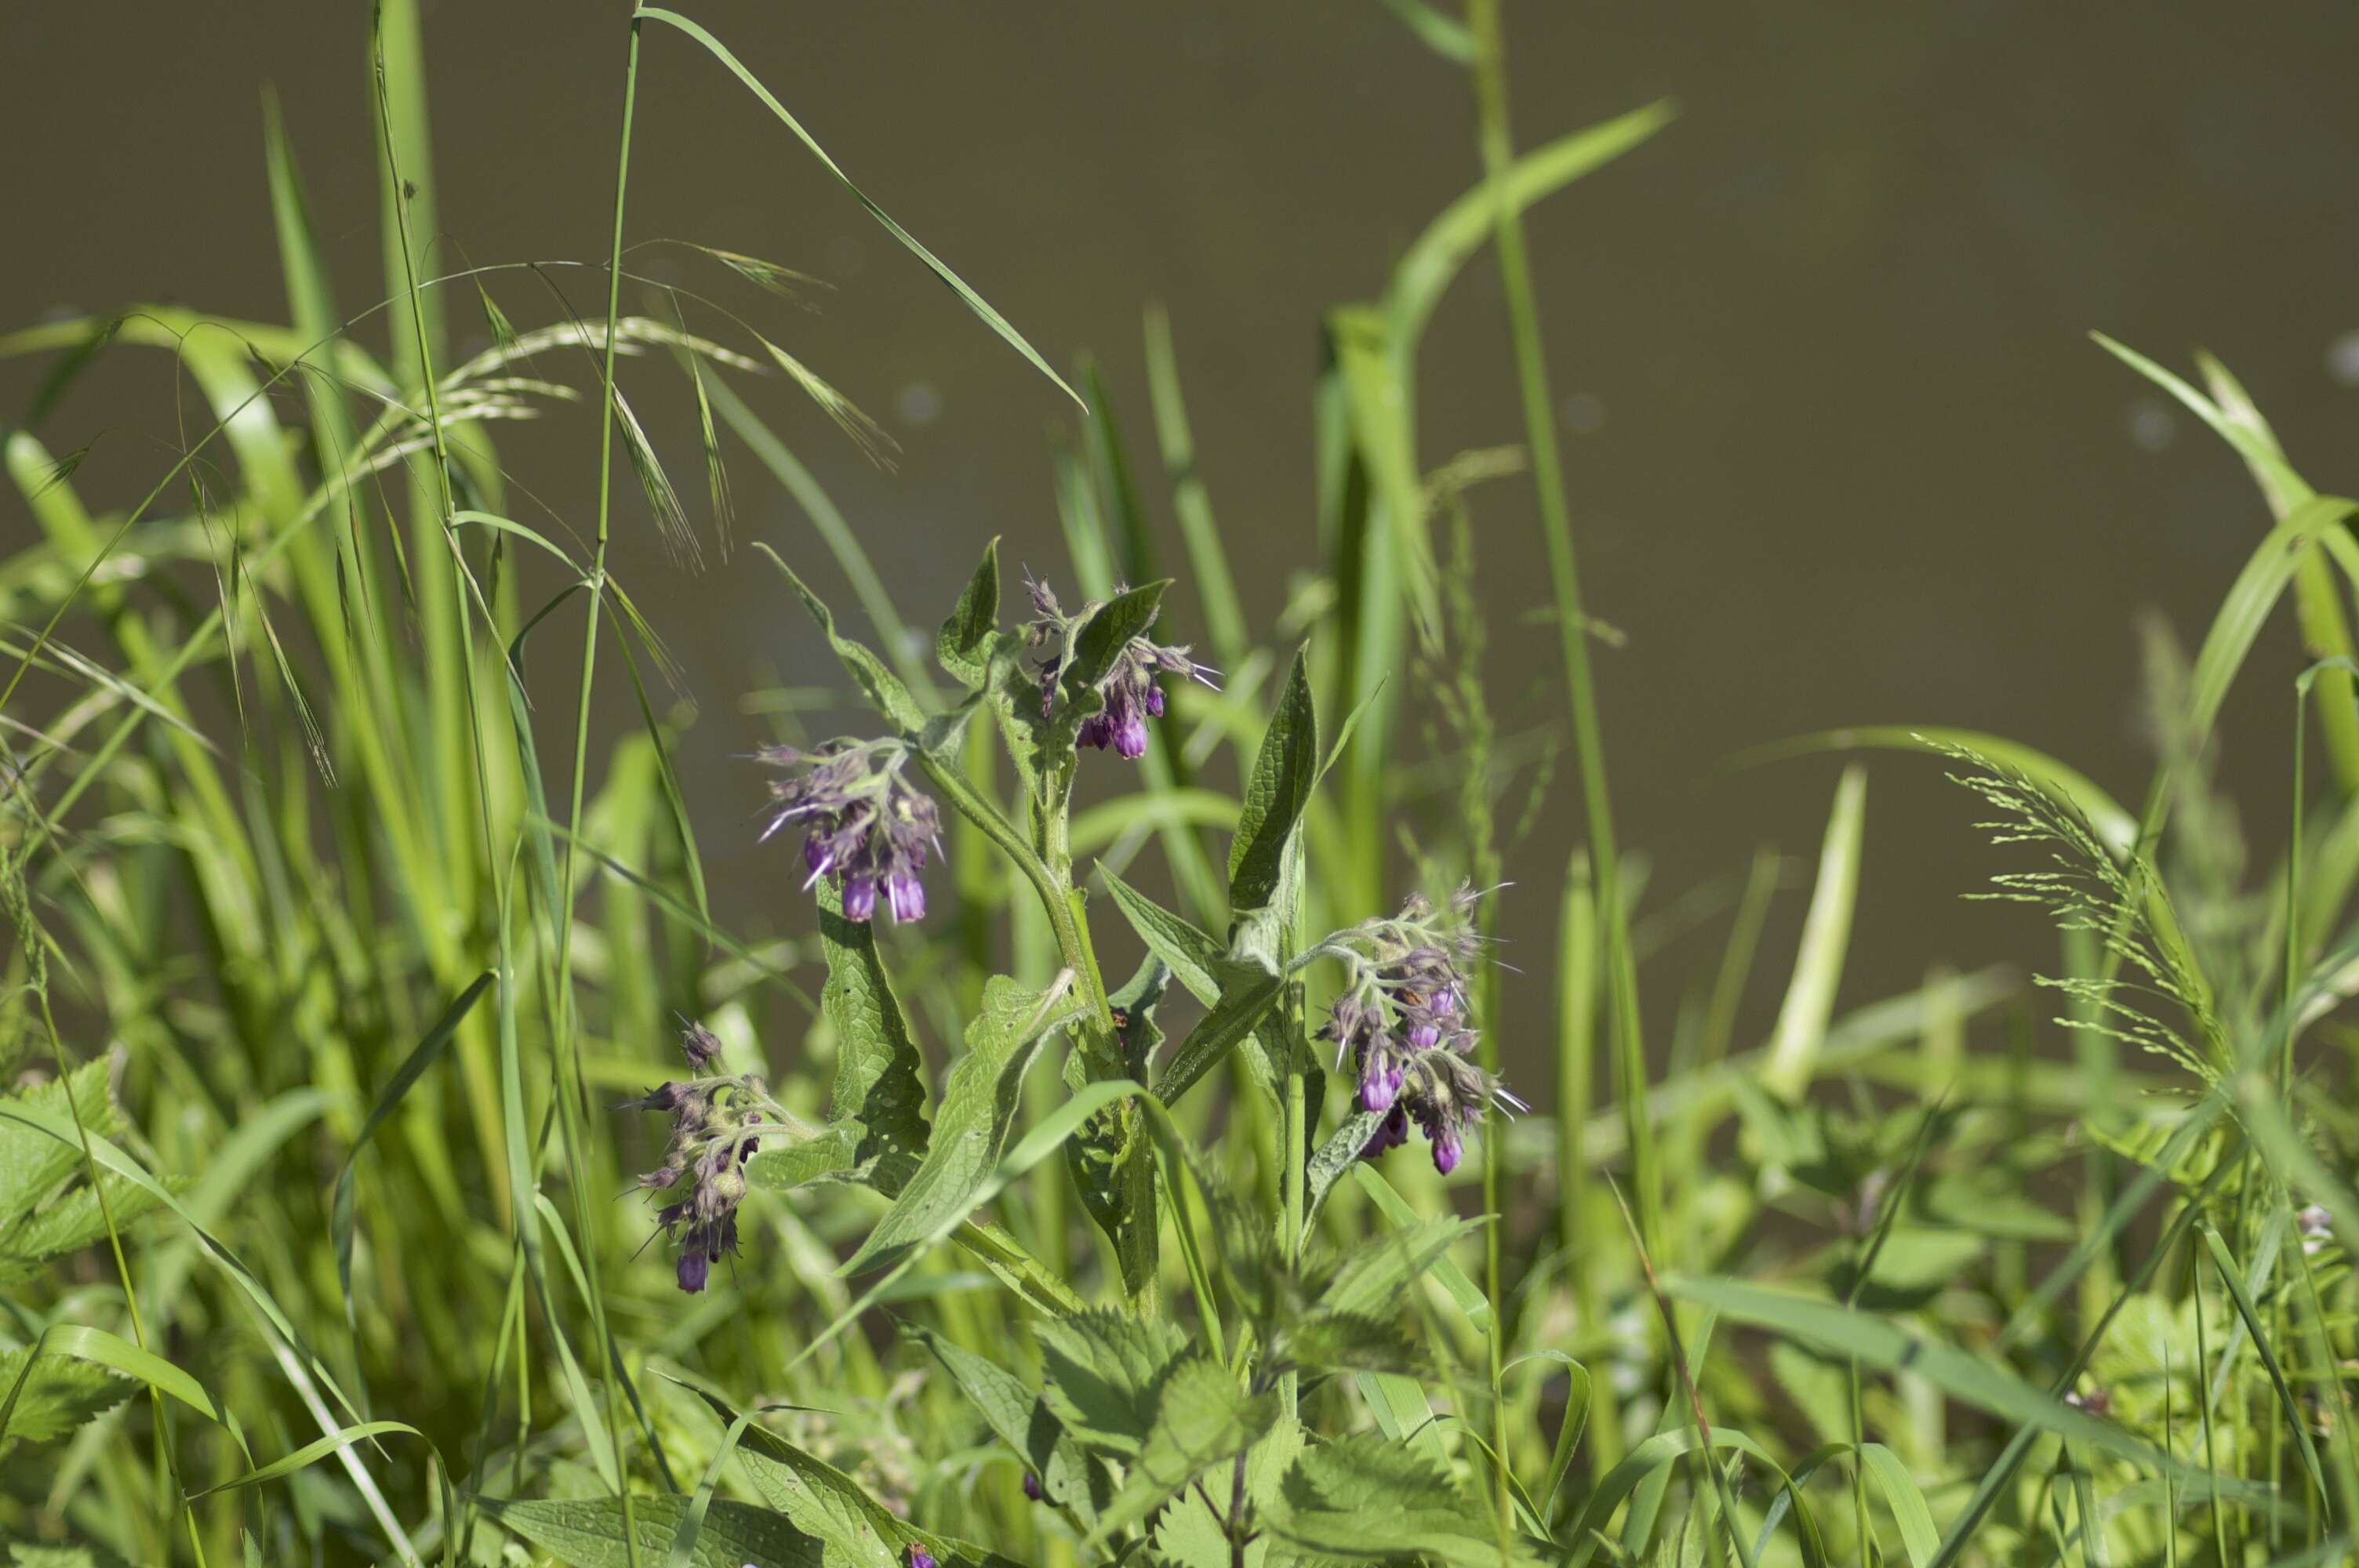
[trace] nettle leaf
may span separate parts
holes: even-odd
[[[1246,1452],[1274,1423],[1280,1411],[1275,1391],[1251,1396],[1229,1371],[1209,1357],[1191,1355],[1178,1362],[1159,1382],[1154,1422],[1135,1461],[1128,1466],[1124,1489],[1101,1519],[1094,1536],[1099,1540],[1142,1521],[1202,1472]]]
[[[1187,1348],[1187,1341],[1179,1327],[1162,1320],[1148,1321],[1112,1309],[1101,1309],[1034,1325],[1048,1379],[1043,1395],[1050,1410],[1079,1442],[1127,1457],[1136,1456],[1155,1418],[1157,1384]]]
[[[98,1192],[81,1180],[84,1173],[79,1147],[15,1121],[0,1122],[0,1287],[29,1278],[47,1260],[96,1244],[105,1238],[109,1213],[118,1229],[160,1206],[168,1194],[186,1184],[176,1178],[153,1190],[114,1174],[102,1175],[107,1206],[101,1206]],[[124,1119],[108,1089],[106,1062],[95,1059],[73,1070],[69,1079],[75,1109],[92,1140],[110,1139],[122,1130]],[[71,1122],[66,1087],[52,1078],[8,1098],[26,1109]]]
[[[1100,1513],[1112,1497],[1112,1483],[1104,1465],[1083,1451],[1055,1417],[1043,1397],[1013,1373],[918,1325],[903,1324],[903,1333],[923,1344],[951,1376],[999,1439],[1024,1458],[1049,1502],[1066,1510],[1084,1530],[1093,1529]]]
[[[1228,1537],[1207,1496],[1217,1498],[1223,1511],[1232,1505],[1234,1479],[1222,1485],[1217,1478],[1201,1487],[1191,1487],[1176,1498],[1158,1517],[1154,1537],[1156,1562],[1176,1568],[1234,1568]],[[1245,1497],[1256,1508],[1267,1508],[1277,1497],[1280,1481],[1303,1451],[1304,1438],[1300,1424],[1280,1411],[1269,1431],[1254,1444],[1245,1462]],[[1242,1560],[1245,1568],[1261,1568],[1273,1559],[1290,1565],[1301,1560],[1287,1544],[1259,1532],[1245,1545]]]
[[[788,579],[845,669],[869,702],[902,736],[916,737],[924,728],[925,715],[904,684],[870,648],[838,634],[832,611],[767,545],[757,543],[756,546],[768,556]]]
[[[886,1260],[899,1249],[929,1239],[946,1218],[962,1212],[1000,1160],[1019,1107],[1022,1081],[1044,1040],[1082,1017],[1083,1004],[1073,998],[1069,985],[1036,992],[1002,975],[986,982],[980,1011],[966,1031],[966,1051],[951,1069],[924,1160],[842,1272],[850,1275]]]
[[[482,1505],[500,1525],[576,1568],[629,1568],[630,1563],[664,1563],[690,1499],[677,1495],[636,1496],[631,1499],[633,1555],[625,1537],[622,1503],[615,1498],[515,1501],[484,1498]],[[749,1505],[717,1499],[711,1501],[688,1561],[691,1568],[828,1568],[822,1542],[778,1514]]]
[[[82,1166],[79,1150],[25,1124],[0,1121],[0,1226],[15,1227],[38,1208]],[[70,1079],[74,1110],[92,1138],[113,1138],[123,1123],[107,1088],[105,1061],[95,1058],[72,1071]],[[64,1087],[53,1078],[9,1098],[44,1116],[70,1119]]]
[[[1422,1369],[1419,1353],[1395,1318],[1321,1310],[1303,1319],[1287,1337],[1286,1346],[1293,1359],[1306,1366],[1336,1370],[1412,1373]]]
[[[1243,797],[1239,824],[1230,853],[1230,903],[1239,913],[1274,904],[1299,827],[1321,770],[1318,727],[1304,651],[1298,651],[1287,683],[1260,746]]]
[[[94,1363],[51,1355],[43,1357],[27,1379],[7,1419],[7,1439],[43,1443],[61,1437],[121,1402],[136,1386],[136,1382]],[[16,1386],[33,1350],[29,1347],[0,1354],[0,1398]]]
[[[973,691],[986,683],[992,644],[996,634],[1000,590],[996,540],[995,536],[986,547],[981,561],[937,635],[936,656],[943,670]]]
[[[1358,1249],[1335,1274],[1315,1303],[1321,1312],[1355,1316],[1371,1316],[1397,1310],[1404,1292],[1462,1238],[1486,1222],[1462,1218],[1435,1218],[1392,1230]]]
[[[1307,1450],[1286,1474],[1275,1502],[1262,1515],[1270,1530],[1322,1554],[1354,1559],[1393,1558],[1418,1553],[1449,1563],[1496,1565],[1502,1560],[1495,1523],[1446,1472],[1413,1450],[1374,1433],[1362,1433]]]

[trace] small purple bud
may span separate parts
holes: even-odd
[[[1411,1050],[1420,1052],[1434,1049],[1440,1042],[1440,1032],[1437,1024],[1430,1020],[1420,1020],[1410,1026],[1406,1037],[1408,1044]]]
[[[804,856],[808,869],[814,877],[825,875],[834,868],[835,858],[828,838],[816,830],[807,838],[804,844]]]
[[[897,869],[887,877],[886,891],[891,915],[896,922],[905,923],[921,920],[925,914],[926,903],[923,885],[914,872],[905,869]]]
[[[876,888],[873,879],[862,875],[844,879],[842,890],[842,909],[844,919],[857,923],[865,922],[871,919],[875,912],[876,900]]]
[[[1109,743],[1112,737],[1111,726],[1105,714],[1097,714],[1083,719],[1079,727],[1076,737],[1077,745],[1103,750]]]
[[[1371,1113],[1384,1113],[1391,1108],[1399,1085],[1399,1075],[1387,1067],[1380,1054],[1371,1055],[1361,1076],[1358,1098],[1363,1110]]]
[[[691,1248],[682,1252],[678,1261],[677,1275],[679,1287],[684,1293],[701,1293],[706,1287],[710,1260],[701,1249]]]
[[[1150,684],[1145,699],[1147,711],[1149,717],[1157,719],[1163,718],[1165,711],[1165,698],[1158,687]]]
[[[1147,745],[1148,734],[1145,718],[1139,709],[1132,708],[1126,709],[1113,730],[1113,748],[1125,760],[1136,761],[1143,757]]]
[[[1024,1493],[1030,1501],[1038,1502],[1042,1499],[1043,1492],[1039,1477],[1035,1474],[1028,1472],[1024,1476],[1023,1486]]]
[[[908,1549],[907,1561],[908,1568],[938,1568],[937,1560],[922,1546],[913,1543]]]
[[[1389,1150],[1405,1142],[1408,1135],[1406,1109],[1397,1102],[1362,1150],[1362,1159],[1374,1162]]]
[[[1460,1164],[1462,1152],[1462,1143],[1454,1128],[1444,1127],[1440,1130],[1432,1141],[1432,1158],[1437,1172],[1446,1177]]]
[[[681,1032],[681,1048],[691,1068],[701,1072],[723,1054],[723,1046],[718,1037],[701,1024],[690,1022]]]

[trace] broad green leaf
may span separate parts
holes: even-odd
[[[1203,1472],[1245,1454],[1272,1426],[1279,1412],[1275,1390],[1250,1396],[1229,1370],[1207,1357],[1191,1355],[1180,1361],[1158,1382],[1153,1422],[1135,1460],[1126,1465],[1125,1487],[1101,1518],[1093,1536],[1101,1541],[1147,1518],[1154,1510]]]
[[[1385,1118],[1381,1113],[1357,1111],[1344,1120],[1311,1155],[1305,1166],[1305,1220],[1306,1231],[1336,1182],[1361,1161],[1364,1150]]]
[[[1158,1214],[1151,1166],[1154,1152],[1147,1139],[1136,1136],[1136,1108],[1113,1104],[1090,1119],[1065,1148],[1068,1168],[1089,1215],[1113,1243],[1122,1270],[1125,1291],[1132,1294],[1151,1288]],[[1150,953],[1132,979],[1107,998],[1117,1020],[1121,1072],[1142,1081],[1164,1037],[1154,1015],[1170,979],[1169,968]],[[1063,1076],[1069,1087],[1079,1092],[1090,1080],[1091,1065],[1078,1049],[1067,1056]]]
[[[946,1216],[966,1212],[971,1197],[997,1166],[1020,1106],[1022,1081],[1044,1039],[1079,1019],[1085,1005],[1072,997],[1069,982],[1037,992],[996,975],[986,983],[979,1012],[966,1031],[966,1051],[951,1068],[924,1160],[902,1187],[891,1207],[842,1271],[857,1273],[931,1236]]]
[[[1040,1483],[1047,1500],[1067,1510],[1084,1530],[1093,1529],[1100,1512],[1111,1498],[1111,1486],[1103,1466],[1086,1454],[1059,1422],[1040,1394],[995,1363],[955,1345],[935,1332],[917,1325],[903,1324],[903,1333],[923,1344],[948,1371],[997,1436],[1023,1458]]]
[[[1275,899],[1321,764],[1318,726],[1308,674],[1307,651],[1299,651],[1258,752],[1243,796],[1241,813],[1229,860],[1231,908],[1239,912],[1270,905]]]
[[[685,1497],[655,1495],[633,1498],[631,1544],[626,1544],[621,1499],[614,1498],[517,1501],[483,1498],[480,1503],[496,1522],[574,1568],[647,1568],[663,1563],[690,1502]],[[692,1568],[824,1568],[828,1562],[820,1540],[802,1531],[777,1513],[744,1504],[714,1499],[710,1505],[688,1561]]]
[[[1145,633],[1156,622],[1169,579],[1125,591],[1100,607],[1080,628],[1074,641],[1071,657],[1060,671],[1060,683],[1074,695],[1103,681],[1131,640]]]
[[[17,1435],[16,1419],[31,1400],[33,1415],[46,1415],[52,1423],[68,1419],[84,1402],[97,1397],[103,1385],[70,1373],[53,1385],[45,1378],[54,1362],[81,1363],[147,1384],[151,1389],[177,1400],[223,1428],[251,1463],[244,1434],[235,1414],[188,1372],[158,1356],[106,1331],[84,1325],[52,1325],[29,1346],[0,1359],[0,1368],[5,1368],[5,1398],[0,1398],[0,1437]],[[58,1391],[55,1400],[43,1400],[42,1390],[52,1387]]]
[[[1281,997],[1288,976],[1253,970],[1231,979],[1218,1001],[1173,1052],[1155,1083],[1157,1095],[1168,1105],[1174,1103],[1240,1044],[1249,1038]]]
[[[840,635],[832,611],[767,545],[757,541],[756,546],[767,556],[789,581],[853,682],[875,708],[904,737],[914,739],[922,732],[927,719],[908,688],[874,652],[859,643]]]
[[[978,318],[1080,406],[1083,401],[999,312],[865,195],[785,107],[713,35],[690,18],[662,8],[641,5],[634,16],[669,24],[702,45],[765,105],[892,236],[946,284]]]
[[[1495,1521],[1448,1474],[1411,1450],[1375,1433],[1363,1433],[1309,1448],[1287,1473],[1266,1520],[1275,1533],[1322,1555],[1351,1559],[1378,1559],[1417,1553],[1446,1563],[1497,1565],[1502,1559]]]
[[[1799,1099],[1809,1086],[1832,1013],[1843,967],[1856,899],[1864,835],[1865,772],[1857,763],[1846,769],[1839,784],[1823,842],[1816,885],[1804,925],[1793,971],[1761,1076],[1764,1086],[1790,1102]]]
[[[828,971],[820,1003],[836,1041],[837,1061],[831,1108],[832,1122],[849,1137],[853,1162],[873,1167],[872,1184],[890,1196],[899,1192],[929,1146],[922,1063],[882,961],[872,923],[849,921],[842,915],[839,890],[824,879],[818,886],[821,943]]]
[[[1131,887],[1110,870],[1103,866],[1098,869],[1117,907],[1150,951],[1198,1000],[1209,1007],[1218,1002],[1221,990],[1218,970],[1225,954],[1221,944],[1180,915],[1168,910]]]
[[[1155,1417],[1157,1383],[1188,1346],[1179,1328],[1164,1319],[1147,1320],[1111,1308],[1035,1324],[1047,1377],[1044,1397],[1049,1408],[1078,1442],[1129,1457],[1136,1456]]]
[[[102,1364],[44,1354],[26,1376],[34,1349],[27,1347],[0,1354],[0,1390],[14,1390],[24,1381],[5,1425],[7,1439],[40,1443],[59,1438],[121,1402],[138,1385]]]
[[[27,1125],[0,1120],[0,1223],[15,1224],[32,1213],[82,1165],[78,1142],[61,1141]],[[38,1116],[68,1120],[76,1119],[93,1140],[110,1138],[121,1130],[122,1119],[108,1091],[105,1062],[95,1058],[74,1069],[69,1076],[75,1117],[69,1117],[66,1094],[57,1079],[47,1079],[9,1098],[7,1103]]]
[[[971,689],[982,687],[986,677],[990,647],[996,634],[1000,591],[996,537],[986,547],[980,563],[937,635],[936,656],[944,670]]]

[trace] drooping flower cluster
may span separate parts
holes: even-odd
[[[1478,1036],[1471,1020],[1467,973],[1482,945],[1469,914],[1477,894],[1463,889],[1440,911],[1420,894],[1412,894],[1396,917],[1371,920],[1328,941],[1328,951],[1343,959],[1351,975],[1320,1034],[1338,1046],[1338,1063],[1349,1058],[1355,1072],[1361,1109],[1384,1118],[1362,1152],[1369,1161],[1408,1142],[1412,1121],[1430,1141],[1435,1168],[1447,1175],[1461,1162],[1466,1131],[1481,1122],[1493,1104],[1511,1112],[1526,1107],[1472,1058]]]
[[[669,1112],[675,1119],[663,1164],[637,1178],[640,1188],[671,1196],[655,1217],[666,1233],[679,1243],[676,1279],[681,1291],[694,1294],[705,1289],[712,1262],[739,1249],[735,1213],[747,1190],[743,1166],[758,1147],[763,1130],[771,1128],[776,1113],[760,1077],[715,1076],[709,1071],[721,1054],[721,1042],[701,1025],[690,1023],[682,1031],[681,1044],[692,1075],[686,1082],[668,1082],[616,1108]]]
[[[1147,720],[1162,718],[1167,704],[1158,680],[1158,674],[1174,674],[1214,688],[1216,672],[1193,661],[1189,646],[1155,643],[1143,633],[1129,639],[1095,688],[1103,700],[1102,709],[1084,718],[1076,731],[1076,745],[1103,750],[1110,747],[1125,759],[1136,761],[1145,754],[1148,735]],[[1038,674],[1044,719],[1053,715],[1060,675],[1080,628],[1100,606],[1088,604],[1077,614],[1067,616],[1048,584],[1027,575],[1027,584],[1037,615],[1025,628],[1026,644],[1041,657]]]
[[[867,921],[875,913],[880,893],[896,922],[919,921],[926,911],[925,891],[919,877],[930,847],[939,850],[939,814],[935,802],[903,778],[909,748],[897,739],[861,742],[839,739],[809,752],[780,744],[757,752],[758,760],[786,773],[769,785],[774,801],[761,837],[765,841],[791,826],[805,828],[806,888],[831,878],[840,890],[842,914],[852,921]]]

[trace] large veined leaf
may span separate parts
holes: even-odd
[[[704,1400],[741,1434],[733,1455],[746,1477],[774,1511],[821,1543],[826,1568],[901,1568],[911,1547],[922,1549],[941,1563],[1005,1564],[1006,1560],[917,1528],[882,1505],[850,1476],[745,1418],[722,1400],[706,1392]]]
[[[1451,1476],[1418,1453],[1376,1433],[1363,1433],[1308,1449],[1288,1472],[1280,1485],[1278,1499],[1265,1514],[1271,1530],[1321,1555],[1353,1559],[1380,1559],[1416,1553],[1452,1563],[1500,1563],[1502,1552],[1495,1519],[1474,1503]],[[1519,1560],[1531,1556],[1520,1542],[1510,1542],[1511,1555]]]
[[[1035,1325],[1048,1377],[1044,1395],[1051,1411],[1078,1441],[1129,1457],[1136,1455],[1155,1418],[1157,1383],[1188,1346],[1179,1328],[1163,1319],[1148,1320],[1107,1308]]]
[[[997,975],[984,988],[979,1012],[966,1031],[966,1049],[949,1075],[924,1160],[902,1187],[892,1206],[843,1269],[846,1274],[861,1271],[933,1235],[946,1216],[963,1212],[970,1195],[986,1181],[999,1162],[1020,1105],[1022,1081],[1044,1039],[1078,1020],[1084,1009],[1066,983],[1038,992]]]
[[[26,1367],[34,1351],[27,1347],[0,1354],[0,1390],[15,1390],[24,1380],[6,1422],[5,1434],[8,1441],[47,1442],[63,1435],[119,1403],[137,1386],[130,1379],[95,1363],[45,1355],[26,1377]]]
[[[1026,1460],[1049,1502],[1066,1509],[1084,1529],[1093,1528],[1112,1490],[1105,1468],[1083,1451],[1053,1415],[1042,1395],[993,1361],[958,1346],[933,1331],[916,1325],[903,1325],[904,1333],[922,1343],[942,1365],[998,1437]]]
[[[613,1498],[512,1501],[484,1498],[482,1505],[498,1523],[574,1568],[625,1568],[663,1563],[690,1502],[682,1497],[657,1495],[631,1498],[631,1529],[626,1545],[622,1500]],[[784,1516],[756,1507],[723,1500],[711,1501],[687,1560],[691,1568],[824,1568],[828,1562],[821,1539],[800,1530]]]
[[[1126,1467],[1125,1487],[1102,1517],[1095,1533],[1100,1540],[1140,1521],[1205,1471],[1245,1454],[1274,1423],[1279,1412],[1275,1391],[1252,1396],[1224,1367],[1204,1356],[1190,1356],[1178,1362],[1157,1384],[1155,1418],[1135,1461]]]
[[[1256,756],[1243,798],[1241,813],[1229,860],[1231,909],[1240,912],[1268,905],[1277,894],[1284,871],[1320,771],[1319,735],[1305,654],[1299,651]]]

